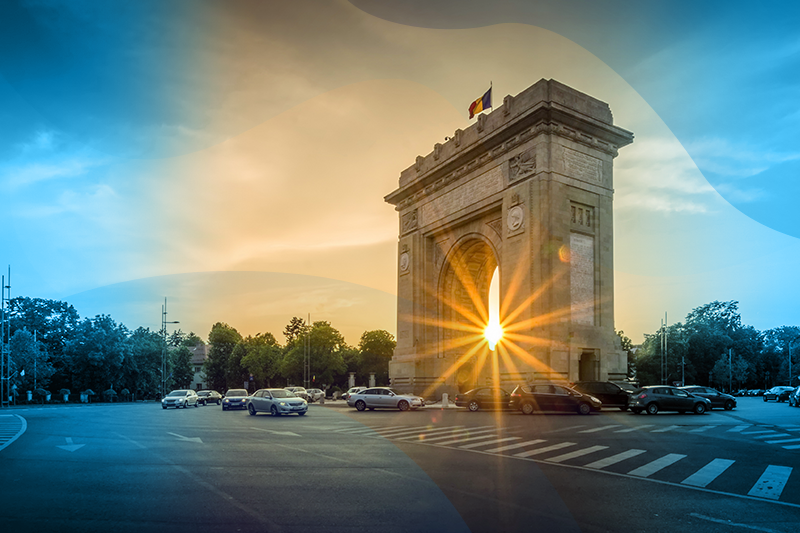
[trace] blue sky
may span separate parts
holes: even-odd
[[[457,128],[469,126],[467,106],[493,82],[496,103],[543,78],[554,78],[610,103],[617,124],[637,135],[615,161],[615,250],[617,327],[635,339],[657,328],[666,310],[672,323],[710,300],[739,300],[744,322],[762,329],[798,323],[797,276],[800,266],[799,164],[800,7],[791,2],[497,2],[457,1],[250,2],[146,1],[131,3],[22,0],[0,3],[0,189],[3,195],[0,265],[12,265],[12,294],[69,300],[83,316],[107,312],[130,327],[159,327],[162,298],[169,296],[171,317],[205,337],[212,323],[222,319],[249,334],[267,330],[277,335],[293,315],[348,323],[341,328],[351,343],[366,329],[394,329],[394,309],[386,295],[395,292],[397,214],[381,198],[396,188],[399,172]],[[243,288],[244,278],[270,306],[270,312],[255,311]]]

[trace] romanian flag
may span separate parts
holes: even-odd
[[[491,99],[491,93],[492,89],[491,88],[480,98],[471,103],[469,110],[470,115],[469,118],[471,119],[477,114],[489,108],[492,108]]]

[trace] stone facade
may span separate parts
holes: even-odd
[[[479,115],[476,123],[454,135],[400,174],[399,188],[384,198],[399,211],[398,274],[398,343],[389,370],[393,387],[432,397],[484,384],[511,385],[536,379],[571,381],[582,379],[622,379],[626,372],[626,360],[614,331],[613,296],[613,160],[619,148],[632,142],[633,134],[614,125],[609,105],[552,80],[541,80],[517,96],[507,96],[501,106],[489,114]],[[490,353],[480,333],[487,319],[489,285],[496,267],[500,269],[501,317],[507,333],[500,349]]]

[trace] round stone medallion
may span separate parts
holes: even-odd
[[[507,226],[509,230],[514,231],[519,229],[522,225],[524,217],[524,213],[523,208],[519,205],[511,207],[508,211],[507,218]]]
[[[408,270],[410,262],[410,258],[408,253],[406,252],[402,252],[399,258],[399,265],[401,272],[405,272]]]

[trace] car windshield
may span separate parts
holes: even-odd
[[[293,392],[288,390],[277,389],[275,390],[271,390],[270,392],[274,398],[295,398],[297,397]]]
[[[235,389],[233,390],[229,390],[226,395],[226,396],[231,397],[239,397],[246,396],[248,395],[246,390],[242,389]]]
[[[178,390],[176,391],[172,391],[168,396],[172,397],[181,396],[185,396],[187,395],[187,391],[183,390]]]

